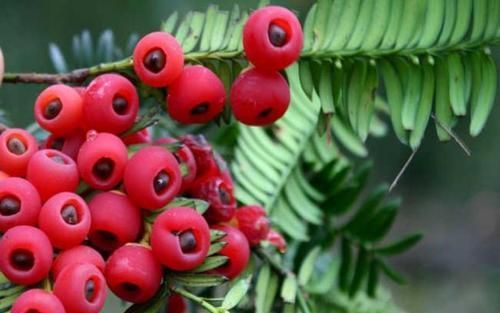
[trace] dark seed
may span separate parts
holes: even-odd
[[[121,288],[128,293],[136,293],[141,290],[140,289],[136,284],[130,283],[126,282],[128,283],[123,283],[121,284]]]
[[[8,150],[12,153],[18,155],[22,155],[27,149],[26,145],[19,139],[17,138],[12,138],[8,140],[7,145]]]
[[[197,242],[195,237],[192,231],[188,230],[180,234],[179,237],[180,246],[183,253],[189,253],[193,251],[196,247]]]
[[[45,106],[43,113],[43,117],[49,120],[51,120],[55,118],[60,112],[62,108],[62,104],[60,100],[58,99],[54,99]]]
[[[19,249],[14,251],[11,255],[10,260],[13,267],[18,270],[23,271],[29,271],[34,265],[34,257],[32,253],[32,252],[23,249]]]
[[[165,66],[166,61],[166,57],[164,53],[161,49],[153,49],[146,55],[143,62],[144,62],[144,66],[150,71],[154,73],[157,73],[161,71]]]
[[[97,232],[97,235],[104,241],[109,243],[113,243],[117,241],[117,237],[112,233],[107,231],[101,230]]]
[[[78,223],[79,222],[78,213],[76,207],[72,205],[67,205],[62,209],[61,214],[62,217],[65,222],[71,225],[74,225]]]
[[[153,186],[156,193],[159,194],[163,192],[167,189],[170,179],[169,175],[164,171],[162,171],[158,174],[157,174],[153,181]]]
[[[66,164],[65,160],[64,159],[64,158],[58,155],[54,155],[50,157],[54,162],[61,164]]]
[[[191,111],[190,111],[192,115],[199,115],[203,114],[207,112],[209,108],[209,103],[205,102],[200,104],[199,104],[193,108],[192,107]]]
[[[100,158],[93,167],[92,171],[94,175],[98,178],[102,180],[105,180],[109,178],[113,172],[114,168],[114,161],[108,158]]]
[[[12,196],[7,196],[0,200],[0,215],[5,216],[10,216],[15,214],[19,212],[21,207],[21,203],[20,203],[19,199],[16,198]]]
[[[280,26],[276,24],[272,23],[269,27],[268,32],[269,39],[272,45],[277,46],[275,47],[280,47],[284,46],[287,42],[287,34],[285,30]]]
[[[91,302],[94,300],[96,288],[95,283],[92,279],[89,279],[85,284],[85,297],[87,301]]]
[[[223,204],[230,204],[232,198],[230,194],[225,188],[221,187],[219,187],[219,196]]]
[[[127,113],[128,105],[128,101],[123,97],[119,95],[116,95],[113,99],[113,109],[116,113],[120,115],[124,115]]]
[[[260,118],[264,118],[268,116],[269,116],[269,114],[273,111],[272,108],[268,108],[264,110],[259,113],[258,116]]]
[[[65,141],[65,139],[61,137],[60,137],[53,140],[50,146],[51,149],[53,149],[61,151],[64,145]]]

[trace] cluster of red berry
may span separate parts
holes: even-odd
[[[282,7],[270,6],[256,11],[250,16],[244,27],[243,41],[246,57],[255,66],[242,72],[237,78],[231,88],[230,95],[231,109],[236,119],[245,124],[252,125],[267,125],[274,122],[285,114],[290,102],[290,92],[287,82],[279,72],[297,60],[302,49],[303,35],[300,23],[294,14]],[[223,82],[209,69],[200,65],[184,66],[184,55],[180,45],[172,35],[162,32],[155,32],[144,37],[138,42],[133,55],[135,72],[142,82],[153,87],[168,87],[167,108],[170,117],[182,123],[205,123],[215,118],[223,111],[226,98],[226,94]]]
[[[120,137],[136,120],[139,108],[139,98],[135,86],[126,78],[117,74],[105,74],[95,78],[87,87],[75,87],[59,84],[48,87],[37,98],[34,108],[35,120],[51,135],[40,144],[27,130],[16,128],[0,130],[0,234],[0,270],[12,283],[32,287],[17,299],[11,312],[59,312],[86,313],[99,312],[104,305],[107,287],[124,300],[141,304],[154,296],[161,286],[165,273],[190,271],[203,264],[209,253],[211,242],[211,229],[224,232],[223,247],[218,253],[229,258],[225,264],[211,271],[231,279],[239,275],[246,267],[250,254],[250,248],[265,240],[283,251],[286,246],[283,237],[271,228],[266,213],[260,206],[237,207],[232,179],[224,161],[200,134],[153,140],[146,129],[125,137]],[[298,57],[302,44],[302,33],[299,23],[293,14],[283,8],[269,7],[258,10],[251,15],[244,29],[244,43],[246,54],[255,67],[241,74],[232,87],[231,100],[236,119],[254,125],[270,123],[285,113],[289,100],[288,84],[278,71],[289,65]],[[225,99],[224,85],[214,73],[202,66],[184,66],[182,49],[173,37],[166,33],[152,33],[140,40],[134,52],[134,67],[137,75],[144,83],[156,87],[168,87],[168,111],[173,118],[184,123],[204,123],[221,113]],[[195,208],[169,205],[178,196],[205,200],[210,206],[202,216]],[[44,280],[54,286],[50,290],[34,288]],[[173,298],[172,303],[179,307],[179,299]]]

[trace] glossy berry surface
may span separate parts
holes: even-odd
[[[44,149],[35,153],[32,157],[28,165],[26,178],[35,186],[38,191],[43,202],[58,193],[67,191],[68,192],[74,192],[79,184],[79,178],[77,166],[73,159],[60,151],[49,149]]]
[[[36,225],[38,220],[38,216],[41,206],[41,200],[37,190],[35,188],[31,183],[24,179],[15,177],[11,177],[0,180],[0,232],[4,232],[15,226],[24,225]]]
[[[128,158],[127,148],[120,138],[115,135],[108,133],[101,133],[97,134],[91,130],[87,136],[86,142],[82,145],[78,154],[78,168],[81,178],[90,186],[95,189],[102,190],[109,190],[116,186],[122,179],[125,168]]]
[[[185,135],[180,138],[182,143],[186,144],[191,151],[194,157],[197,169],[196,177],[201,177],[209,175],[216,175],[219,173],[219,169],[212,146],[211,146],[203,135]]]
[[[153,224],[151,238],[151,246],[154,254],[159,261],[165,266],[170,269],[180,271],[184,271],[192,269],[200,265],[206,259],[210,243],[210,233],[208,225],[204,218],[194,209],[186,207],[171,208],[159,215]]]
[[[225,89],[221,80],[209,69],[199,64],[194,66],[186,66],[177,80],[169,87],[167,101],[167,107],[169,115],[175,120],[183,124],[206,123],[218,116],[223,111],[225,98]]]
[[[211,223],[228,222],[234,216],[236,209],[236,201],[234,195],[233,186],[228,184],[221,176],[213,176],[207,175],[197,180],[191,189],[190,194],[195,198],[202,199],[209,202],[210,206],[204,214],[204,216],[210,224]]]
[[[11,176],[25,177],[29,161],[35,152],[38,151],[38,145],[35,138],[30,133],[23,129],[11,128],[1,133],[0,138],[0,170]]]
[[[150,143],[151,141],[151,134],[148,128],[145,128],[133,134],[126,136],[122,138],[123,143],[128,146],[128,145],[143,144]]]
[[[39,282],[47,276],[51,268],[53,252],[51,244],[47,236],[40,229],[30,226],[17,226],[10,229],[4,234],[0,240],[0,271],[13,283],[23,285],[31,285]]]
[[[175,37],[165,32],[153,32],[141,38],[137,44],[133,52],[134,70],[141,81],[150,86],[155,87],[164,87],[170,85],[174,80],[178,78],[182,71],[184,63],[184,55],[181,47]]]
[[[173,154],[180,166],[185,166],[186,172],[182,177],[182,182],[181,193],[189,189],[193,183],[197,175],[197,166],[195,158],[190,148],[184,143],[179,142],[177,139],[171,138],[161,138],[154,143],[158,145],[165,144],[176,143],[181,144],[177,151],[173,152]]]
[[[104,274],[105,266],[105,262],[102,256],[94,249],[88,246],[79,245],[79,246],[74,247],[63,251],[57,255],[53,262],[51,270],[52,276],[54,280],[57,279],[58,274],[67,266],[74,264],[92,264],[98,268]]]
[[[117,192],[103,192],[94,196],[88,204],[91,214],[91,228],[89,234],[89,238],[93,245],[99,249],[108,252],[112,251],[128,242],[134,241],[137,239],[142,227],[141,223],[142,221],[139,208],[132,203],[125,194]]]
[[[287,248],[286,240],[284,238],[280,233],[272,229],[268,232],[266,239],[269,243],[277,248],[281,253],[285,253]]]
[[[11,309],[11,313],[66,313],[64,307],[58,298],[53,294],[45,290],[41,289],[31,289],[22,293],[16,300],[13,305]]]
[[[85,240],[90,229],[91,221],[90,211],[86,203],[81,197],[74,193],[64,192],[55,195],[48,199],[41,208],[39,216],[39,227],[48,237],[54,247],[61,249],[67,249],[78,245]]]
[[[67,155],[76,161],[81,146],[85,141],[86,138],[85,133],[82,129],[78,129],[67,135],[62,136],[50,135],[46,140],[43,145],[43,149],[52,149],[60,151]]]
[[[9,177],[9,175],[7,173],[0,171],[0,181]]]
[[[288,108],[290,101],[290,91],[287,82],[279,72],[268,72],[262,71],[256,68],[252,68],[240,74],[233,84],[231,89],[230,100],[233,114],[237,120],[245,124],[257,126],[271,124],[284,115]]]
[[[106,283],[103,275],[98,268],[91,264],[74,264],[68,266],[61,271],[55,281],[53,292],[61,301],[65,308],[66,312],[79,313],[96,313],[100,312],[104,305],[106,297]]]
[[[83,112],[83,100],[79,93],[72,87],[60,84],[50,86],[41,92],[35,103],[34,110],[35,119],[42,128],[56,135],[65,135],[71,133],[81,126]]]
[[[225,225],[217,225],[212,228],[225,232],[227,235],[220,240],[227,243],[219,253],[219,254],[229,258],[228,262],[215,270],[215,272],[230,279],[237,277],[245,268],[248,263],[250,255],[250,248],[247,240],[243,233],[236,228]]]
[[[150,248],[145,247],[137,244],[128,244],[114,251],[107,261],[105,272],[105,276],[108,286],[117,296],[126,301],[137,303],[142,303],[147,301],[153,297],[159,289],[162,278],[162,269],[160,264],[155,258]]]
[[[246,56],[250,62],[257,67],[267,71],[274,71],[281,70],[290,65],[298,59],[303,45],[303,32],[299,20],[292,12],[285,8],[277,6],[268,6],[256,10],[250,15],[244,26],[243,33],[243,44]]]
[[[142,149],[133,155],[133,156],[127,163],[124,175],[124,184],[126,192],[131,200],[138,206],[144,209],[152,210],[163,207],[168,203],[179,193],[182,183],[182,177],[178,163],[174,156],[167,149],[156,146],[151,146]]]
[[[84,99],[85,105],[83,110],[84,116],[84,124],[87,129],[93,129],[100,132],[107,132],[117,134],[124,132],[132,126],[136,119],[138,113],[139,103],[138,95],[134,85],[126,78],[117,74],[103,74],[94,79],[87,88],[85,94]]]
[[[238,228],[245,236],[249,242],[251,246],[255,246],[259,244],[262,240],[265,240],[269,232],[270,228],[269,221],[267,215],[265,211],[262,207],[257,205],[251,206],[244,206],[236,210],[236,217]]]
[[[166,313],[187,313],[188,309],[186,301],[183,297],[177,294],[172,294],[168,297],[166,306],[167,308]]]

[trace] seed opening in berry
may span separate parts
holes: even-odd
[[[26,145],[21,139],[17,138],[13,137],[15,138],[10,138],[7,142],[7,147],[10,152],[16,155],[21,155],[25,153],[27,149]]]
[[[209,109],[209,104],[208,102],[204,102],[200,104],[199,104],[191,109],[190,113],[192,114],[190,115],[201,115],[207,113]]]
[[[17,197],[10,195],[8,195],[0,199],[0,215],[5,216],[10,216],[15,214],[19,212],[21,207],[21,203],[19,199]]]
[[[150,71],[154,73],[158,73],[165,67],[166,61],[166,55],[161,49],[157,48],[149,51],[146,55],[143,60],[144,66]]]
[[[128,112],[128,108],[129,108],[127,99],[123,97],[120,95],[116,95],[114,96],[112,106],[113,104],[113,110],[119,115],[126,115]]]
[[[166,171],[162,170],[155,177],[153,181],[153,186],[156,194],[160,194],[166,191],[170,181],[170,178]]]
[[[125,282],[120,285],[120,288],[127,293],[134,294],[139,292],[140,291],[140,287],[133,283]]]
[[[13,267],[17,270],[22,271],[28,271],[32,269],[34,265],[35,261],[33,253],[31,251],[24,249],[18,249],[14,250],[10,257],[10,262]]]
[[[60,100],[61,99],[56,98],[48,103],[45,107],[43,111],[43,117],[48,120],[52,120],[58,116],[62,109],[62,104]]]
[[[286,29],[286,23],[282,21],[278,20],[271,22],[268,29],[268,34],[269,40],[273,46],[278,47],[282,47],[287,44],[288,40],[288,35]]]
[[[224,188],[223,186],[219,186],[219,191],[218,189],[219,197],[220,199],[223,204],[230,204],[232,199],[232,198],[229,191]]]
[[[106,158],[102,158],[97,161],[93,167],[92,172],[94,176],[101,180],[107,180],[112,174],[114,170],[115,164],[115,163],[112,159]]]
[[[90,279],[86,281],[84,288],[85,299],[90,302],[92,302],[95,300],[97,292],[96,284],[94,278],[90,278]]]
[[[54,139],[50,144],[50,148],[52,149],[61,151],[64,145],[65,141],[66,140],[62,137],[61,137]]]
[[[64,221],[68,224],[73,225],[78,224],[79,220],[78,211],[76,207],[73,205],[69,204],[65,206],[64,206],[61,211],[61,215]]]
[[[41,313],[41,312],[35,309],[29,309],[29,310],[25,312],[27,313]]]
[[[261,118],[265,118],[269,116],[273,110],[272,108],[268,108],[266,109],[265,109],[258,114],[258,117]]]
[[[178,235],[179,239],[180,246],[183,253],[190,253],[194,251],[196,247],[197,243],[196,238],[191,230],[188,230],[183,232]]]

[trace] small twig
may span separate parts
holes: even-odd
[[[184,289],[173,286],[170,286],[169,289],[173,292],[178,294],[185,298],[197,303],[198,304],[202,307],[209,312],[214,313],[224,313],[229,312],[223,308],[218,308],[214,306],[208,302],[203,298],[191,293],[188,291]]]
[[[89,77],[105,73],[119,71],[131,68],[133,63],[131,57],[126,59],[114,62],[101,64],[87,68],[77,69],[67,73],[54,74],[40,73],[5,73],[3,79],[3,83],[22,83],[45,84],[70,83],[74,83],[78,84],[83,82]]]
[[[402,176],[413,159],[418,149],[415,149],[405,163],[391,184],[389,188],[389,192],[390,192],[395,188],[399,181]]]
[[[449,136],[453,138],[454,140],[465,153],[466,155],[470,157],[471,155],[471,151],[462,139],[450,129],[441,123],[436,117],[434,113],[432,113],[431,116],[432,118],[441,129],[446,132]]]

